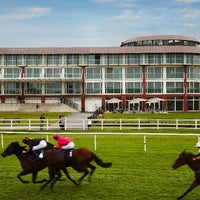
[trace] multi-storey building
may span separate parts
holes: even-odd
[[[99,47],[49,48],[0,48],[0,103],[49,103],[66,99],[78,104],[79,110],[86,111],[93,111],[96,106],[101,107],[106,110],[112,110],[120,107],[127,110],[132,110],[133,106],[132,102],[133,98],[139,97],[147,100],[156,97],[163,99],[158,104],[154,103],[154,106],[171,111],[200,111],[200,54],[199,41],[192,37],[171,35],[162,35],[160,36],[148,36],[129,39],[124,42],[118,47]],[[145,101],[139,103],[139,109],[145,110],[149,108],[150,104]],[[114,97],[120,100],[120,102],[111,104],[108,100]]]

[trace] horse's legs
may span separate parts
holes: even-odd
[[[42,183],[48,181],[45,179],[41,179],[43,180],[36,181],[37,177],[37,172],[33,172],[35,173],[32,173],[32,181],[34,184],[37,183]]]
[[[83,171],[85,173],[79,178],[78,183],[79,186],[86,175],[87,177],[87,175],[89,172],[86,167]]]
[[[177,199],[178,200],[182,199],[184,197],[196,187],[200,184],[198,180],[199,179],[195,179],[191,185],[186,191],[183,195],[179,196]]]
[[[92,179],[92,175],[94,172],[96,168],[96,167],[89,163],[87,166],[91,169],[91,173],[90,171],[88,180],[91,181]]]
[[[47,183],[44,183],[40,189],[41,191],[51,182],[55,179],[55,174],[52,168],[51,170],[50,167],[48,171],[49,173],[49,180],[45,182]]]
[[[63,171],[68,179],[73,182],[77,187],[78,185],[76,182],[76,181],[73,180],[70,176],[66,168],[63,168]]]
[[[17,178],[23,183],[31,183],[28,181],[26,181],[21,178],[21,176],[28,174],[29,173],[27,173],[23,171],[17,175]]]
[[[56,175],[57,173],[57,177],[56,178],[54,174],[54,178],[52,182],[50,187],[52,191],[52,189],[53,187],[56,182],[60,179],[62,175],[61,175],[60,171],[57,171]]]

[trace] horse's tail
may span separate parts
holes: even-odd
[[[92,152],[92,159],[100,166],[104,168],[107,168],[111,166],[113,164],[110,162],[106,163],[101,160],[97,155]]]

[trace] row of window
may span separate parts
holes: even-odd
[[[42,91],[42,83],[24,83],[24,94],[44,94],[58,94],[81,94],[82,90],[82,84],[79,82],[70,82],[64,83],[64,88],[62,83],[58,82],[54,82],[50,83],[44,83],[44,91]],[[183,82],[165,82],[167,83],[159,82],[146,82],[146,94],[155,93],[161,94],[166,93],[184,93],[184,86]],[[123,86],[122,82],[105,82],[105,94],[123,94]],[[124,86],[124,90],[126,94],[142,94],[143,92],[142,86],[142,82],[126,82]],[[104,93],[103,89],[102,82],[97,82],[93,83],[85,83],[85,94],[100,94]],[[4,88],[3,94],[21,94],[21,83],[14,83],[10,82],[8,83],[4,83],[1,88]],[[187,93],[200,93],[200,83],[194,82],[188,82],[187,85]]]
[[[0,55],[0,65],[16,65],[14,66],[32,65],[83,65],[81,64],[88,65],[100,64],[104,65],[115,64],[115,65],[126,64],[170,64],[174,63],[181,64],[200,64],[200,54],[186,54],[176,53],[162,54],[152,53],[150,54],[104,54],[106,55],[100,54],[94,54],[86,55],[72,54],[64,55],[56,54],[48,55]]]
[[[23,75],[24,78],[77,78],[81,78],[81,68],[25,68],[25,71]],[[173,78],[184,78],[184,68],[182,67],[176,67],[172,66],[168,67],[156,67],[150,66],[152,67],[146,67],[146,78],[152,79]],[[117,67],[107,67],[109,68],[105,68],[105,79],[122,79],[123,75],[123,68]],[[126,79],[140,79],[143,77],[142,74],[142,67],[126,67],[125,70],[125,75],[124,75]],[[5,68],[0,70],[1,78],[20,78],[22,75],[21,69],[19,68]],[[85,71],[85,78],[88,79],[102,79],[103,77],[103,72],[102,74],[103,69],[98,67],[99,68],[86,68]],[[188,67],[187,70],[187,78],[192,78],[199,79],[200,77],[200,67]]]

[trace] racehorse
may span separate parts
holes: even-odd
[[[85,173],[78,179],[78,186],[80,186],[81,182],[85,176],[87,176],[89,173],[89,177],[88,180],[91,181],[92,174],[93,174],[96,168],[95,166],[90,163],[93,161],[94,161],[100,166],[104,168],[107,168],[111,166],[113,164],[110,162],[106,162],[108,163],[103,162],[98,156],[89,150],[85,148],[79,148],[75,149],[67,151],[62,151],[66,154],[70,154],[71,151],[72,153],[72,159],[75,161],[76,165],[72,164],[71,165],[76,171]],[[51,181],[51,188],[54,183],[59,180],[59,178],[55,178],[54,174],[51,170],[50,175],[50,179],[45,183],[44,184],[41,189],[44,189]],[[90,173],[87,168],[89,168],[91,169]],[[46,155],[47,154],[44,154],[44,158]],[[66,167],[68,167],[67,164]],[[51,150],[47,151],[48,152]]]
[[[64,172],[68,179],[72,181],[76,185],[78,186],[86,175],[89,173],[89,179],[90,181],[96,167],[91,164],[93,160],[102,167],[106,168],[110,167],[113,163],[105,163],[92,152],[86,148],[82,148],[74,149],[72,154],[72,158],[75,162],[70,161],[70,159],[66,159],[66,154],[68,154],[71,152],[66,152],[61,150],[53,149],[48,150],[44,152],[44,158],[40,160],[33,162],[28,154],[21,153],[24,149],[25,151],[25,147],[21,147],[18,142],[12,142],[1,155],[4,157],[14,154],[17,156],[21,163],[23,170],[17,177],[19,178],[22,183],[30,183],[27,181],[22,180],[21,176],[32,173],[32,183],[39,183],[46,182],[41,188],[42,191],[50,182],[51,184],[51,189],[57,180],[58,181],[61,177],[60,169]],[[66,168],[70,166],[79,172],[85,172],[78,181],[78,184],[70,177]],[[37,172],[45,168],[48,167],[49,173],[49,180],[44,179],[39,181],[36,181],[37,176]],[[90,173],[87,168],[92,169]],[[49,148],[53,148],[53,144],[52,146]],[[74,165],[76,163],[79,165]]]
[[[177,200],[183,199],[184,197],[196,187],[200,184],[200,160],[193,160],[193,154],[189,153],[186,153],[184,150],[175,161],[173,165],[172,164],[172,168],[176,169],[186,164],[194,171],[195,175],[195,179],[191,185],[186,191],[186,192],[182,194],[182,195],[177,198]]]
[[[5,150],[1,155],[4,157],[6,157],[10,155],[15,154],[20,161],[23,171],[21,172],[17,175],[18,179],[23,183],[29,183],[29,181],[25,181],[20,177],[31,173],[32,175],[32,182],[35,183],[40,183],[47,182],[46,178],[38,181],[36,181],[38,171],[39,171],[47,167],[49,168],[49,174],[51,179],[52,179],[52,175],[55,180],[60,179],[61,175],[60,170],[63,170],[68,179],[72,181],[75,185],[78,185],[69,175],[66,169],[66,164],[70,165],[70,163],[66,163],[66,159],[64,153],[53,148],[53,144],[48,143],[48,148],[50,148],[50,150],[44,151],[45,155],[44,159],[39,160],[35,161],[32,161],[29,154],[27,153],[23,153],[24,149],[26,151],[25,146],[20,146],[18,142],[12,142]],[[53,186],[54,182],[52,182],[51,189]],[[57,176],[57,177],[54,176],[58,175]]]

